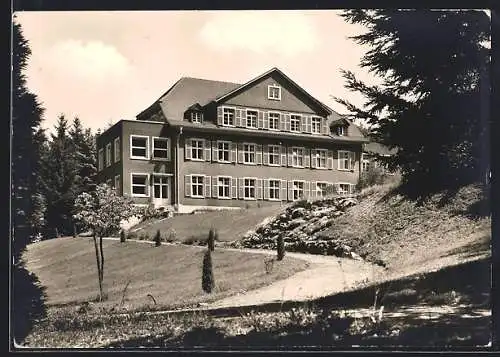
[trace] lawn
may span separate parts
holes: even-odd
[[[182,215],[149,224],[141,224],[131,228],[141,228],[136,232],[138,236],[147,233],[151,239],[159,228],[163,236],[169,236],[173,231],[175,240],[182,241],[193,239],[197,239],[202,240],[206,238],[210,229],[213,228],[217,229],[220,241],[232,241],[241,238],[248,231],[252,229],[266,218],[275,215],[280,212],[283,208],[279,206],[266,206],[266,207],[237,210],[226,210],[200,213],[192,215]]]
[[[200,302],[209,302],[244,291],[257,288],[287,277],[307,267],[307,262],[287,257],[280,262],[275,262],[273,272],[266,274],[263,255],[215,249],[212,255],[216,288],[212,294],[205,294],[201,287],[201,265],[205,249],[189,246],[164,244],[159,247],[144,243],[127,241],[123,243],[106,239],[103,244],[105,255],[104,285],[109,298],[107,302],[101,303],[102,307],[112,307],[121,302],[124,289],[127,284],[125,306],[129,309],[137,309],[174,308],[195,305]],[[96,298],[98,294],[97,271],[93,239],[80,237],[78,238],[62,238],[44,241],[30,245],[24,257],[31,272],[35,273],[46,290],[48,305],[76,304]],[[152,295],[156,301],[156,306],[148,295]]]

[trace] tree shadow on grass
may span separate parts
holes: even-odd
[[[44,318],[47,312],[45,304],[46,295],[45,288],[40,283],[36,275],[30,272],[25,268],[23,263],[13,267],[12,272],[12,284],[11,297],[12,301],[11,312],[11,327],[12,337],[16,343],[20,345],[31,331],[36,320]]]

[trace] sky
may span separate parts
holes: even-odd
[[[338,10],[298,11],[258,11],[138,11],[120,12],[116,11],[96,12],[17,12],[16,16],[32,51],[26,71],[28,88],[37,95],[45,109],[43,127],[52,131],[59,115],[64,114],[70,121],[77,115],[85,126],[95,131],[123,119],[135,119],[136,115],[155,101],[182,76],[244,83],[274,67],[278,68],[316,98],[341,114],[347,111],[330,96],[341,97],[361,106],[362,97],[345,89],[340,69],[351,70],[362,80],[373,83],[374,79],[367,71],[359,67],[360,59],[367,49],[358,45],[347,37],[366,31],[362,26],[345,23]]]

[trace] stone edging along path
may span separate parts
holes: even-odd
[[[228,308],[250,306],[286,301],[306,301],[330,295],[352,289],[363,282],[369,282],[380,279],[384,274],[384,269],[379,266],[363,261],[346,258],[288,252],[286,254],[291,257],[304,260],[310,263],[310,267],[287,278],[257,289],[237,294],[203,306],[209,309]],[[219,249],[268,255],[276,255],[275,250],[227,248],[218,247]],[[129,240],[132,241],[153,244],[153,241]],[[205,250],[206,246],[193,246]],[[119,240],[119,238],[104,238],[110,240]],[[174,243],[161,243],[165,245]]]

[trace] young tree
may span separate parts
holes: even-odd
[[[213,251],[215,250],[215,242],[218,238],[218,234],[216,230],[212,228],[213,229],[210,229],[207,241],[208,250]]]
[[[120,242],[123,243],[126,241],[126,235],[124,230],[122,229],[120,232]]]
[[[130,199],[117,195],[113,188],[105,184],[101,184],[97,186],[95,191],[90,193],[84,192],[77,197],[75,204],[77,212],[74,216],[74,219],[81,223],[83,227],[91,230],[94,242],[96,256],[100,297],[101,302],[105,298],[103,290],[104,264],[103,237],[120,229],[120,221],[129,219],[138,212]]]
[[[285,253],[285,251],[284,238],[282,234],[279,234],[277,240],[277,260],[279,261],[283,260]]]
[[[359,64],[378,77],[382,84],[369,85],[357,79],[353,72],[343,71],[347,88],[364,96],[366,100],[362,108],[353,105],[344,99],[336,98],[338,102],[346,106],[350,113],[350,117],[364,119],[370,124],[374,138],[379,142],[397,150],[396,154],[388,158],[378,157],[381,162],[389,164],[389,170],[400,168],[404,186],[417,194],[448,187],[457,187],[483,178],[489,160],[488,151],[489,49],[483,44],[490,40],[490,22],[488,16],[482,11],[389,10],[346,10],[342,15],[348,23],[365,25],[368,32],[351,37],[357,44],[370,46]]]
[[[203,261],[202,274],[202,289],[207,293],[211,293],[213,289],[215,284],[214,279],[212,262],[211,251],[210,249],[207,249],[204,255]]]
[[[155,235],[154,239],[155,245],[156,247],[161,246],[161,234],[159,229],[158,229]]]

